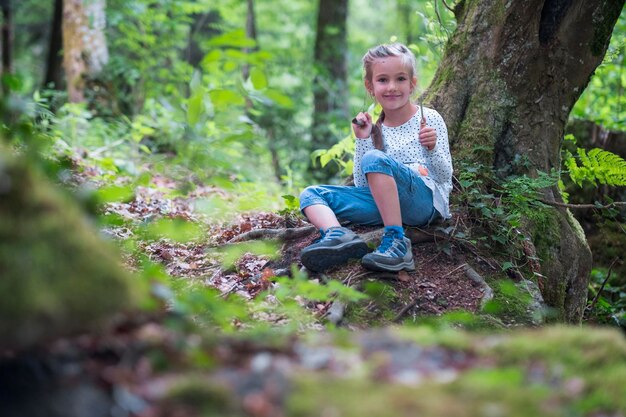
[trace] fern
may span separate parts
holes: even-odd
[[[587,152],[582,148],[577,148],[578,157],[573,156],[571,153],[567,152],[565,156],[564,164],[569,171],[569,175],[573,182],[580,186],[586,181],[590,182],[595,186],[599,184],[603,184],[611,186],[626,186],[626,160],[613,153],[599,148],[595,148]]]

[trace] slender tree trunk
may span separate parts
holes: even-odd
[[[515,2],[504,2],[497,0],[461,1],[455,9],[458,26],[447,45],[445,56],[426,95],[426,100],[443,114],[449,128],[449,134],[455,159],[471,160],[490,165],[502,174],[547,172],[560,169],[560,152],[564,129],[570,111],[605,54],[613,28],[624,5],[624,0],[531,0]],[[543,294],[547,302],[556,309],[560,318],[572,322],[580,322],[585,303],[592,256],[579,225],[568,211],[554,209],[552,216],[541,224],[529,222],[527,228],[538,250],[545,279]],[[545,198],[551,201],[562,201],[558,188],[545,190]],[[515,163],[521,158],[527,160],[528,164]],[[474,152],[478,145],[482,151]]]
[[[65,0],[63,6],[63,34],[64,66],[66,77],[69,101],[74,102],[84,102],[85,77],[94,77],[100,72],[108,60],[108,51],[104,31],[106,21],[105,16],[106,0]]]
[[[338,139],[334,135],[330,125],[335,124],[348,123],[348,109],[347,66],[346,61],[347,51],[346,28],[348,5],[348,0],[320,0],[319,6],[314,56],[314,66],[315,74],[313,82],[314,100],[314,108],[312,134],[312,150],[331,147]]]
[[[247,9],[246,30],[246,34],[247,38],[252,39],[258,42],[257,35],[256,24],[256,20],[254,10],[254,0],[247,0]],[[243,78],[246,79],[249,77],[250,66],[247,63],[243,68]],[[247,48],[243,51],[246,53],[257,51],[259,50],[258,44],[253,48]]]
[[[0,7],[2,15],[1,41],[2,43],[1,47],[2,57],[2,74],[7,74],[12,73],[12,64],[13,66],[12,58],[13,36],[13,24],[11,0],[0,0]]]
[[[62,82],[62,57],[61,52],[62,48],[63,10],[63,0],[55,0],[54,5],[54,9],[50,32],[50,36],[44,84],[46,87],[51,86],[56,89],[60,89]]]
[[[410,44],[414,42],[413,35],[413,25],[411,17],[412,17],[413,11],[411,7],[411,3],[407,0],[397,0],[398,18],[402,25],[403,33],[405,39],[406,45]]]

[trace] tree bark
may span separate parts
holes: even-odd
[[[2,63],[2,74],[7,74],[12,73],[12,64],[13,28],[12,7],[11,0],[0,0],[0,7],[2,15],[1,41]]]
[[[624,5],[624,0],[530,0],[522,2],[504,2],[496,0],[485,0],[478,2],[462,1],[454,8],[458,26],[448,43],[444,57],[426,95],[426,100],[443,114],[448,126],[451,145],[455,159],[462,159],[490,165],[500,174],[548,172],[552,169],[560,169],[560,150],[565,127],[570,111],[605,54],[613,28]],[[542,261],[542,273],[547,277],[543,291],[547,303],[556,309],[559,318],[571,322],[581,321],[591,263],[591,254],[579,224],[566,209],[556,209],[548,224],[528,224],[529,229]],[[545,190],[545,200],[562,201],[559,191],[555,188]],[[515,163],[521,158],[527,159],[528,164]],[[480,145],[480,153],[474,150]]]
[[[108,50],[104,33],[106,0],[65,0],[63,7],[63,34],[64,66],[66,77],[68,93],[68,97],[71,102],[84,102],[85,77],[96,77],[108,61]]]
[[[314,108],[312,132],[312,150],[331,147],[339,138],[334,137],[330,125],[334,123],[348,123],[348,107],[347,66],[346,62],[347,50],[346,28],[348,7],[348,0],[320,0],[319,6],[314,56],[314,66],[315,76],[313,81],[314,101]]]
[[[51,23],[49,44],[44,83],[45,87],[51,86],[56,89],[60,89],[62,82],[62,54],[61,56],[63,37],[62,39],[63,19],[63,0],[55,0],[54,5],[53,17]]]

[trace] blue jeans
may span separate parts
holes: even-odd
[[[423,226],[431,222],[438,213],[434,208],[433,203],[432,191],[425,185],[420,176],[408,167],[378,150],[373,150],[365,153],[362,159],[361,167],[363,174],[378,173],[393,176],[397,185],[400,203],[401,213],[403,223],[409,226]],[[328,185],[309,186],[300,194],[300,209],[304,210],[308,206],[319,204],[328,206],[341,222],[348,221],[356,224],[374,226],[383,224],[383,222],[369,187],[340,186]]]

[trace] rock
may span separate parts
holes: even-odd
[[[137,304],[141,293],[137,282],[122,268],[120,259],[111,245],[100,239],[78,206],[22,159],[11,157],[8,151],[0,149],[0,349],[25,349],[47,340],[84,331],[100,330],[116,313],[132,310]]]

